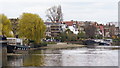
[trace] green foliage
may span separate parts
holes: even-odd
[[[51,37],[47,36],[46,35],[46,39],[51,39]]]
[[[34,44],[33,47],[36,48],[40,47],[47,46],[47,43],[40,43],[38,44]]]
[[[18,31],[18,33],[19,37],[24,38],[31,40],[35,40],[33,41],[38,44],[39,43],[41,42],[41,39],[45,37],[45,33],[46,27],[44,24],[43,20],[38,16],[40,15],[28,13],[23,13],[20,18],[18,26],[19,26]]]
[[[77,36],[79,40],[80,39],[86,38],[86,36],[84,32],[79,32]]]
[[[120,47],[120,38],[115,38],[117,39],[113,39],[113,45],[119,45]]]
[[[65,31],[67,35],[67,41],[76,41],[77,37],[77,36],[69,29]]]
[[[113,39],[114,42],[120,42],[120,38],[115,38],[117,39]]]
[[[58,37],[61,41],[62,42],[67,41],[66,37],[67,39],[67,34],[64,32],[60,33],[60,36]]]
[[[4,36],[9,37],[13,36],[12,31],[10,30],[12,30],[11,26],[11,22],[10,21],[4,14],[0,14],[0,35],[6,35]]]
[[[102,39],[104,37],[102,35],[98,35],[94,38],[98,39]]]
[[[67,41],[76,41],[77,40],[77,36],[71,31],[69,30],[71,29],[67,29],[65,32],[61,33],[59,37],[62,42]]]
[[[47,44],[58,44],[55,42],[44,42]]]

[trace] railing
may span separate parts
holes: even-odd
[[[2,44],[7,44],[9,42],[5,40],[3,40],[1,41],[0,39],[0,44],[4,45]]]

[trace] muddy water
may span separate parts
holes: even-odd
[[[7,56],[7,66],[26,66],[24,67],[31,66],[38,66],[36,67],[41,66],[118,66],[118,50],[102,49],[97,49],[81,48],[75,48],[73,49],[58,49],[60,50],[56,49],[58,50],[53,49],[55,50],[50,49],[44,50],[39,50],[31,51],[29,54],[25,55],[17,55]]]

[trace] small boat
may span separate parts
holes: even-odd
[[[110,46],[111,44],[112,43],[104,39],[96,39],[98,40],[93,40],[99,45],[105,45]]]
[[[99,45],[108,45],[106,46],[112,45],[110,43],[102,42],[98,42]]]
[[[87,48],[95,48],[95,47],[97,43],[93,40],[85,40],[84,42],[84,46],[85,44]]]

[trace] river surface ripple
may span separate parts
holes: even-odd
[[[53,49],[55,50],[50,49],[42,50],[38,50],[30,52],[30,54],[24,55],[12,55],[7,56],[7,66],[118,66],[118,50],[102,49],[98,49],[82,48],[75,48],[73,49]]]

